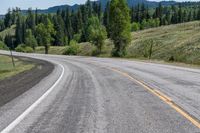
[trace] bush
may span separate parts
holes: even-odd
[[[80,47],[79,46],[76,41],[72,40],[70,43],[71,44],[67,47],[65,52],[63,53],[66,55],[77,55],[79,52]]]
[[[175,60],[174,56],[170,56],[170,59],[169,57],[168,61],[172,62],[176,61]]]
[[[93,52],[96,47],[90,43],[81,43],[79,49],[79,54],[77,55],[86,56],[92,56],[93,54]]]
[[[81,34],[75,34],[74,37],[74,39],[76,42],[80,42],[81,38]]]
[[[98,49],[95,45],[94,45],[88,42],[82,43],[79,44],[79,51],[78,55],[85,56],[93,56],[106,57],[110,57],[111,55],[112,50],[114,47],[113,41],[112,43],[110,40],[106,40],[105,43],[106,44],[102,47],[102,51],[100,55]]]
[[[140,24],[135,22],[133,22],[131,26],[131,30],[133,31],[137,31],[140,30]]]
[[[8,50],[9,48],[3,43],[5,42],[0,41],[0,49],[3,50]]]
[[[112,52],[114,48],[114,45],[112,41],[107,39],[105,42],[105,44],[102,49],[102,53],[98,56],[104,57],[108,57],[112,56]]]
[[[21,45],[18,45],[18,47],[14,49],[18,52],[31,53],[33,53],[33,49],[30,47],[23,44],[19,44]]]

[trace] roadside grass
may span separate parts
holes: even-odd
[[[15,68],[13,67],[11,58],[8,56],[0,55],[0,80],[4,80],[3,79],[11,77],[25,71],[32,69],[35,65],[29,62],[23,61],[16,58],[14,58],[15,62],[15,66],[16,64]]]
[[[65,46],[51,46],[49,49],[49,54],[62,55],[64,52],[66,48]],[[45,54],[45,48],[42,46],[38,46],[35,51],[35,53],[44,54]]]
[[[79,51],[78,55],[81,56],[93,56],[94,54],[95,48],[94,44],[93,46],[90,42],[85,42],[77,44],[79,45]],[[114,46],[112,42],[108,39],[105,42],[105,44],[102,49],[102,53],[99,55],[97,56],[102,57],[111,57],[111,53]],[[63,55],[65,52],[68,46],[50,46],[49,50],[49,54],[58,55]],[[39,46],[37,47],[36,48],[35,53],[44,54],[45,52],[45,50],[43,46]]]

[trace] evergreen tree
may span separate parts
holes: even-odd
[[[193,19],[191,10],[188,15],[188,21],[192,21]]]
[[[80,32],[83,28],[83,16],[81,10],[79,9],[77,13],[77,28],[78,32],[76,33],[80,33]]]
[[[16,33],[16,44],[20,44],[24,43],[23,30],[23,25],[22,22],[23,24],[22,20],[23,22],[22,18],[23,20],[22,16],[19,15],[17,21],[15,35]]]
[[[24,16],[23,15],[22,22],[22,27],[21,31],[23,32],[21,32],[23,43],[25,42],[25,38],[26,34],[25,36],[26,32],[26,24]]]
[[[133,23],[135,20],[135,11],[133,5],[130,12],[131,19],[131,23]]]
[[[36,7],[35,14],[35,25],[38,25],[39,21],[39,19],[38,16],[39,18],[38,13],[38,9]]]
[[[10,7],[8,10],[8,13],[5,15],[4,24],[6,28],[11,26],[12,25],[11,12]]]
[[[173,24],[177,24],[178,22],[178,13],[177,9],[173,6],[172,5],[172,9],[173,13],[172,16],[171,21]]]
[[[61,16],[62,15],[56,15],[58,16],[54,16],[54,25],[56,33],[55,36],[54,45],[57,46],[62,46],[66,44],[66,40],[64,30],[65,25],[63,20]]]
[[[146,15],[145,14],[146,19],[150,19],[151,17],[149,12],[149,8],[148,5],[145,11],[145,13]]]
[[[141,20],[146,19],[146,11],[144,3],[142,3],[141,8],[141,19],[143,19]]]
[[[194,10],[193,13],[193,20],[196,20],[197,18],[196,10]]]
[[[102,8],[101,3],[99,3],[98,8],[97,14],[100,21],[101,23],[102,21]]]
[[[71,21],[70,11],[68,7],[66,10],[66,15],[64,19],[65,21],[66,31],[65,31],[67,35],[68,39],[68,44],[69,44],[73,37],[73,31]]]
[[[0,20],[0,32],[4,30],[5,29],[5,25],[3,20]]]
[[[35,21],[36,23],[35,19],[35,15],[33,13],[31,8],[29,8],[28,11],[27,19],[26,20],[27,28],[32,30],[33,32],[35,29]]]
[[[124,56],[126,52],[125,51],[128,44],[129,44],[131,40],[130,27],[131,29],[130,22],[129,9],[127,4],[125,0],[111,0],[110,9],[110,22],[109,27],[110,25],[110,36],[114,43],[115,47],[113,53],[114,56],[120,56],[118,57]]]
[[[197,19],[198,20],[200,20],[200,6],[198,6]]]
[[[136,22],[140,22],[141,23],[142,22],[140,8],[140,4],[137,5],[136,14]]]
[[[13,49],[17,46],[14,45],[14,38],[10,35],[9,34],[5,36],[4,41],[7,47],[9,47],[9,49]]]
[[[170,11],[167,11],[166,16],[166,20],[168,25],[171,24],[171,16]]]
[[[88,18],[92,17],[92,11],[93,13],[91,2],[90,0],[87,0],[86,4],[86,8],[88,16]]]
[[[183,20],[182,7],[180,3],[179,5],[178,18],[178,23],[182,23],[183,21]]]
[[[187,14],[186,10],[184,10],[183,15],[183,22],[187,22],[188,21],[187,18]]]
[[[106,28],[108,35],[109,37],[109,20],[110,6],[110,2],[108,2],[105,9],[104,14],[103,23]]]

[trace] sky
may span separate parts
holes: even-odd
[[[50,7],[60,5],[67,4],[71,5],[76,4],[80,4],[81,2],[81,4],[85,3],[86,0],[0,0],[0,14],[5,14],[7,12],[8,8],[17,7],[21,8],[22,9],[28,9],[29,7],[42,9],[46,9]]]
[[[60,5],[67,4],[71,5],[76,4],[81,4],[85,3],[86,0],[0,0],[1,1],[0,6],[0,14],[5,14],[7,12],[8,8],[17,7],[21,8],[22,9],[28,9],[29,7],[42,9],[47,9],[49,7]],[[149,0],[152,1],[161,1],[159,0]],[[197,1],[195,0],[186,0],[189,1]],[[186,1],[184,0],[176,0],[179,1]]]

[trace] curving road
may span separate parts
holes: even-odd
[[[200,133],[200,69],[185,68],[173,66],[132,61],[116,59],[99,58],[89,57],[76,57],[49,55],[29,54],[13,53],[17,56],[24,56],[47,61],[53,63],[55,67],[54,71],[35,86],[5,105],[0,108],[0,131],[3,133],[9,132],[16,133]],[[10,54],[5,51],[0,51],[3,54]]]

